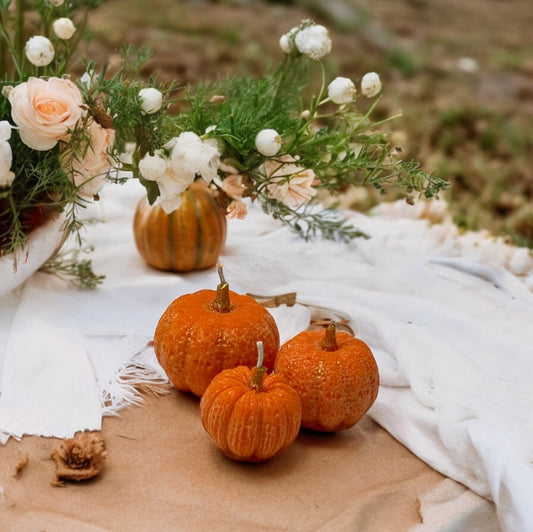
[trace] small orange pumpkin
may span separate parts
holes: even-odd
[[[238,461],[255,462],[264,461],[283,451],[296,439],[300,427],[302,408],[300,399],[297,393],[282,376],[275,374],[266,374],[266,368],[262,364],[262,343],[258,342],[259,357],[256,368],[241,366],[223,371],[216,376],[207,388],[200,402],[200,414],[202,424],[215,443],[227,457]]]
[[[182,195],[182,202],[178,209],[168,214],[158,205],[150,205],[145,197],[141,198],[136,208],[133,224],[134,239],[139,253],[146,263],[155,268],[162,270],[183,272],[204,269],[215,265],[225,243],[227,222],[223,210],[212,192],[205,183],[199,181],[193,183]]]
[[[345,332],[336,332],[336,324],[332,322],[325,331],[321,330],[303,331],[281,346],[275,361],[275,373],[284,376],[300,395],[303,407],[302,426],[316,431],[331,432],[349,429],[357,423],[371,406],[377,397],[379,386],[379,376],[377,364],[369,347],[362,341]]]
[[[183,295],[172,302],[160,318],[154,334],[154,349],[159,362],[171,381],[178,390],[191,392],[200,398],[211,381],[222,370],[242,365],[254,367],[257,357],[256,343],[260,338],[264,343],[264,365],[271,371],[280,344],[279,333],[275,320],[267,310],[250,296],[238,294],[230,290],[219,266],[220,283],[215,291],[206,289],[190,294]]]

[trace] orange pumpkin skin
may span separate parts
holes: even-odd
[[[275,361],[275,372],[284,376],[300,395],[303,409],[302,418],[302,426],[316,431],[331,432],[349,429],[357,423],[371,406],[377,397],[379,386],[379,376],[377,364],[369,347],[362,341],[345,332],[336,333],[337,350],[328,351],[323,348],[324,330],[313,330],[300,333],[281,346]]]
[[[211,305],[217,294],[214,290],[205,289],[192,294],[184,295],[173,301],[160,318],[154,336],[154,349],[159,362],[170,380],[177,389],[201,397],[212,379],[223,370],[241,365],[253,367],[257,360],[257,341],[262,340],[264,344],[264,365],[271,371],[280,344],[278,327],[271,314],[252,297],[228,291],[232,309],[228,312],[218,312],[211,309]]]
[[[225,243],[227,223],[226,218],[212,191],[203,182],[195,182],[182,195],[182,202],[178,209],[168,214],[158,205],[150,206],[145,196],[141,198],[136,208],[133,224],[134,239],[139,253],[146,263],[155,268],[162,270],[183,272],[204,269],[215,265]]]
[[[250,385],[256,368],[240,366],[223,371],[215,377],[206,390],[200,402],[200,414],[202,424],[211,437],[224,454],[233,460],[249,462],[259,462],[264,461],[278,454],[289,446],[297,437],[301,421],[302,408],[300,399],[297,393],[282,376],[274,374],[263,375],[262,390],[258,391]]]

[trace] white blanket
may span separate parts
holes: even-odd
[[[368,414],[430,466],[495,502],[501,526],[507,531],[533,530],[533,397],[530,391],[533,372],[533,326],[532,263],[525,250],[517,250],[481,235],[462,235],[449,223],[430,225],[427,220],[400,216],[383,209],[373,217],[350,213],[355,224],[373,237],[346,244],[326,241],[304,242],[254,208],[245,221],[230,220],[227,245],[221,258],[229,285],[237,292],[267,295],[297,292],[297,306],[273,309],[284,340],[308,326],[309,307],[324,307],[348,318],[357,335],[371,347],[379,365],[381,384],[378,398]],[[90,227],[86,237],[96,247],[91,256],[95,270],[108,276],[103,286],[92,292],[80,292],[40,272],[19,289],[0,300],[0,435],[18,437],[28,434],[68,437],[78,430],[100,428],[101,417],[140,399],[134,385],[143,381],[158,383],[167,380],[148,345],[160,315],[175,297],[204,288],[215,288],[218,281],[215,269],[182,275],[158,272],[144,265],[134,247],[131,225],[134,204],[142,192],[136,183],[106,188],[95,214],[105,222]]]

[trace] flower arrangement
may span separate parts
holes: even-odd
[[[83,38],[87,11],[98,6],[103,0],[37,0],[27,10],[24,0],[0,0],[0,50],[2,95],[0,99],[0,255],[22,248],[28,235],[51,212],[65,212],[69,231],[80,233],[79,209],[96,198],[105,181],[121,182],[132,177],[144,185],[149,203],[159,203],[166,212],[179,208],[182,193],[198,178],[210,185],[229,217],[245,218],[249,202],[256,201],[268,213],[306,238],[320,236],[347,240],[362,234],[332,208],[320,208],[316,193],[321,189],[334,193],[347,185],[372,186],[383,192],[390,184],[403,189],[409,198],[418,192],[432,198],[448,183],[420,169],[418,163],[397,158],[381,127],[385,121],[372,122],[371,116],[381,90],[381,80],[375,72],[363,75],[360,85],[362,96],[375,100],[364,113],[357,108],[357,89],[353,81],[339,76],[327,83],[324,59],[333,46],[327,28],[307,19],[280,37],[283,57],[278,66],[260,78],[232,77],[208,84],[202,82],[181,92],[174,84],[163,86],[153,78],[141,83],[137,69],[149,56],[149,52],[124,46],[122,66],[112,76],[92,61],[84,61],[84,74],[74,80],[69,69],[78,42]],[[40,31],[27,38],[24,22],[29,19]]]

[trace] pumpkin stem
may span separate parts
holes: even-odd
[[[267,370],[267,368],[263,365],[264,353],[263,342],[258,340],[257,345],[258,355],[257,364],[255,368],[254,367],[254,372],[250,381],[250,387],[254,389],[257,392],[261,392],[263,388],[263,377]]]
[[[338,345],[336,339],[336,323],[332,320],[326,329],[324,337],[321,343],[321,346],[324,351],[334,351],[338,350]]]
[[[223,272],[223,267],[220,263],[217,268],[220,280],[220,282],[217,286],[217,290],[215,298],[210,306],[211,310],[222,313],[227,313],[231,311],[231,304],[229,296],[229,285],[226,281]]]

